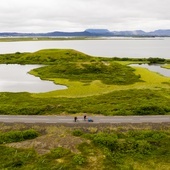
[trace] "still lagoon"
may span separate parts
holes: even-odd
[[[153,72],[155,72],[161,75],[168,77],[170,77],[170,69],[167,69],[160,66],[162,65],[155,64],[151,65],[147,64],[130,64],[130,66],[140,67],[145,68]]]
[[[25,65],[11,64],[5,65],[7,64],[0,64],[0,92],[28,92],[35,93],[46,92],[56,90],[60,90],[68,88],[66,86],[58,85],[57,85],[50,81],[46,81],[42,80],[38,77],[33,76],[28,73],[31,70],[35,68],[42,67],[39,65]]]

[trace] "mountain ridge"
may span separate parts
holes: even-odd
[[[42,33],[28,33],[10,32],[0,32],[0,36],[3,37],[8,37],[25,36],[107,36],[111,37],[118,36],[136,36],[143,37],[147,36],[160,37],[169,37],[170,35],[170,29],[159,29],[154,31],[146,32],[142,30],[138,30],[128,31],[129,30],[121,31],[110,31],[107,29],[86,29],[86,30],[78,32],[67,32],[57,31]]]

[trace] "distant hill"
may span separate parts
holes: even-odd
[[[112,33],[116,36],[153,36],[157,37],[162,36],[170,36],[170,29],[166,30],[157,30],[150,32],[145,32],[141,30],[129,31],[113,31]]]
[[[136,36],[143,37],[147,36],[162,37],[170,36],[170,29],[166,29],[166,30],[163,29],[157,30],[150,32],[146,32],[141,30],[127,31],[110,31],[107,29],[86,29],[85,31],[79,32],[62,32],[58,31],[43,33],[26,33],[8,32],[0,32],[0,36],[3,37],[8,37],[25,36]]]
[[[166,29],[168,30],[156,30],[152,32],[149,32],[149,35],[158,36],[170,36],[170,29]]]
[[[141,30],[137,30],[133,31],[113,31],[112,33],[116,36],[123,36],[121,35],[126,36],[146,36],[147,33]]]
[[[10,32],[6,32],[0,33],[0,36],[92,36],[92,34],[88,32],[85,31],[81,32],[64,32],[54,31],[56,32],[41,33],[22,33]]]
[[[91,33],[92,33],[95,34],[93,33],[98,34],[104,34],[109,33],[111,32],[107,29],[87,29],[84,31]]]

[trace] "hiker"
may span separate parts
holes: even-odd
[[[77,121],[77,117],[74,117],[74,121],[76,122]]]
[[[84,115],[84,121],[86,121],[86,115]]]

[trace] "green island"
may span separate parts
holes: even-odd
[[[166,77],[143,68],[129,66],[129,64],[138,63],[146,63],[150,64],[157,63],[166,64],[165,67],[169,69],[170,60],[155,58],[151,58],[147,59],[143,58],[138,59],[130,58],[116,58],[95,57],[70,49],[47,49],[31,53],[23,53],[17,52],[13,54],[0,54],[0,64],[39,64],[43,66],[30,71],[29,73],[41,78],[43,80],[48,80],[68,87],[68,89],[52,91],[44,93],[34,93],[22,92],[18,93],[4,92],[0,92],[0,114],[3,115],[102,115],[108,116],[145,115],[170,115],[170,77]],[[170,166],[170,133],[169,124],[147,124],[131,125],[131,124],[96,126],[91,125],[87,127],[72,125],[72,127],[53,125],[23,124],[1,124],[0,129],[0,146],[1,150],[0,157],[0,169],[5,170],[28,170],[32,169],[39,170],[74,170],[78,169],[109,170],[169,170]]]

